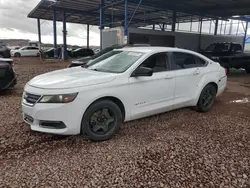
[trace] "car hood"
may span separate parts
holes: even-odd
[[[32,79],[29,83],[30,86],[38,88],[47,89],[65,89],[95,85],[104,83],[109,82],[115,79],[117,74],[111,73],[105,73],[87,69],[80,67],[75,67],[77,68],[65,69],[59,70],[44,74],[38,76]]]
[[[87,63],[94,58],[92,57],[94,56],[87,56],[87,57],[75,60],[72,61],[73,64],[79,64],[83,65]]]

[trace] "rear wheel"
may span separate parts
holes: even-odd
[[[250,67],[246,67],[245,70],[246,72],[250,74]]]
[[[210,84],[208,84],[202,91],[197,105],[198,111],[203,112],[208,112],[212,107],[215,102],[216,98],[216,89],[214,85]]]
[[[122,113],[120,109],[114,102],[107,100],[102,100],[104,101],[99,101],[91,105],[87,110],[84,115],[82,120],[81,129],[82,133],[86,134],[87,138],[93,141],[104,141],[109,139],[115,135],[119,130],[122,123]]]

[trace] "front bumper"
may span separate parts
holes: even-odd
[[[41,132],[54,134],[65,135],[76,135],[80,133],[81,118],[78,116],[81,114],[74,114],[74,107],[73,103],[63,104],[42,104],[38,103],[33,106],[29,106],[23,103],[22,102],[23,120],[30,125],[31,129],[31,130]],[[48,125],[48,122],[52,122],[53,126],[45,126],[44,127],[43,122],[46,122],[47,124]],[[55,127],[55,123],[59,123],[64,126],[59,126]]]

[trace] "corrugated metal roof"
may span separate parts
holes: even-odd
[[[140,26],[163,23],[168,24],[172,24],[172,12],[177,11],[179,15],[177,21],[180,23],[194,21],[199,21],[200,17],[202,16],[204,20],[219,18],[226,19],[235,15],[250,15],[250,0],[179,0],[143,0],[131,22],[131,25],[139,27]],[[29,13],[28,17],[33,18],[38,18],[52,21],[53,17],[52,7],[57,10],[57,20],[61,22],[62,16],[61,11],[64,10],[67,12],[67,22],[76,23],[95,25],[99,25],[100,20],[99,5],[101,0],[57,0],[56,2],[49,0],[41,0],[37,6]],[[114,6],[111,6],[105,9],[105,24],[111,23],[115,26],[122,25],[124,18],[124,1],[117,0]],[[132,15],[137,6],[139,0],[128,0],[129,15]],[[106,0],[106,5],[111,5],[114,0]]]

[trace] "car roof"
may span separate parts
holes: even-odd
[[[161,52],[170,52],[174,51],[177,52],[181,52],[196,53],[196,52],[184,49],[179,48],[167,47],[151,47],[147,46],[149,47],[125,47],[121,49],[116,49],[119,50],[127,51],[140,52],[144,53]]]

